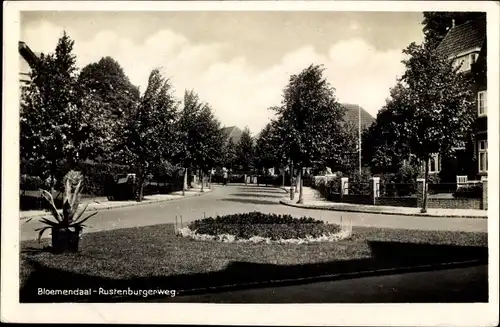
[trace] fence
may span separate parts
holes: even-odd
[[[369,183],[363,182],[359,182],[349,183],[348,177],[329,179],[326,183],[324,179],[316,179],[315,187],[328,201],[358,204],[364,204],[390,206],[411,207],[421,207],[423,203],[424,187],[424,179],[417,179],[415,183],[390,183],[380,184],[380,177],[372,177]],[[428,184],[428,199],[427,204],[428,208],[471,209],[487,209],[487,179],[480,182],[469,183],[466,185],[459,185],[458,188],[456,183],[450,183]]]
[[[416,188],[416,182],[414,183],[380,183],[379,189],[379,193],[381,197],[401,197],[416,196],[417,191]]]

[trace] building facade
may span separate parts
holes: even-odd
[[[486,15],[457,26],[452,26],[437,48],[438,53],[453,61],[465,78],[471,77],[473,80],[472,89],[475,101],[474,114],[476,118],[468,136],[466,146],[455,150],[456,154],[454,158],[441,158],[436,155],[431,161],[430,170],[435,173],[441,173],[443,179],[451,181],[458,175],[466,176],[470,179],[476,180],[487,177],[488,167],[487,114],[487,83]]]

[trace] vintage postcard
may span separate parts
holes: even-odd
[[[498,138],[499,5],[495,2],[285,1],[156,1],[6,1],[4,7],[2,218],[2,320],[6,322],[51,322],[156,323],[169,324],[497,326],[498,322]]]

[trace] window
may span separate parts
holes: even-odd
[[[479,172],[482,173],[487,172],[488,168],[487,147],[487,140],[481,140],[479,141],[478,142],[478,156]]]
[[[486,115],[487,111],[487,100],[486,91],[481,91],[479,92],[478,93],[478,97],[477,101],[478,107],[478,115],[481,116]]]
[[[438,173],[440,170],[440,159],[439,154],[432,154],[430,159],[429,160],[429,173]]]
[[[460,66],[459,72],[463,72],[470,71],[471,69],[472,64],[474,64],[477,58],[477,53],[471,53],[469,54],[457,57],[454,62],[455,67],[459,67]]]

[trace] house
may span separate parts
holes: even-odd
[[[232,126],[228,127],[224,127],[223,130],[223,134],[224,134],[226,138],[226,142],[229,142],[229,140],[233,140],[231,141],[235,144],[239,143],[242,134],[242,130],[235,126]]]
[[[476,119],[468,136],[467,145],[462,148],[457,148],[455,158],[447,159],[434,155],[430,163],[430,171],[434,173],[441,172],[441,180],[451,181],[456,180],[456,175],[466,175],[470,179],[486,178],[488,169],[487,154],[488,150],[487,133],[487,100],[486,29],[486,15],[479,18],[457,26],[453,22],[451,28],[436,49],[440,54],[454,61],[455,66],[461,65],[459,71],[465,75],[472,76],[474,81],[472,87],[476,103],[475,110]]]
[[[355,127],[361,126],[361,131],[368,128],[376,119],[371,115],[363,108],[356,104],[343,103],[341,104],[346,110],[344,119],[347,121],[352,123]]]
[[[39,55],[32,51],[25,42],[19,41],[18,45],[18,49],[20,57],[20,70],[19,75],[21,87],[26,85],[30,83],[31,79],[30,75],[33,67],[36,65],[39,58]]]
[[[332,171],[351,169],[355,166],[358,171],[359,164],[361,161],[359,147],[361,143],[361,138],[363,131],[367,129],[376,119],[364,109],[360,106],[356,104],[344,103],[340,103],[346,110],[344,118],[345,121],[352,124],[355,128],[357,132],[357,140],[358,146],[353,152],[345,153],[346,156],[345,159],[346,160],[344,164],[346,167],[341,166],[337,167],[331,167]],[[361,153],[363,150],[361,148]]]

